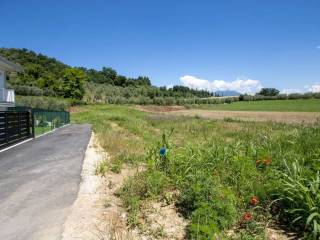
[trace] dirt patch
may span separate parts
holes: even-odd
[[[135,106],[135,108],[141,111],[150,112],[171,112],[176,111],[183,110],[187,109],[183,106],[165,106],[147,105],[137,105],[139,106]]]
[[[295,240],[300,239],[293,233],[289,233],[281,229],[268,227],[266,230],[266,236],[268,240]]]
[[[108,173],[105,177],[99,176],[95,174],[96,166],[102,161],[109,159],[109,155],[101,149],[98,144],[94,134],[92,134],[89,144],[87,148],[83,165],[82,175],[82,180],[77,198],[73,205],[71,213],[68,217],[64,225],[63,240],[83,239],[88,239],[92,240],[99,239],[137,239],[132,237],[130,231],[127,230],[126,225],[126,213],[121,207],[121,202],[114,194],[117,189],[121,186],[126,178],[134,174],[134,170],[123,169],[120,174]]]
[[[188,221],[178,214],[174,203],[168,204],[162,201],[160,202],[150,202],[145,204],[141,210],[140,219],[140,225],[141,223],[140,232],[142,229],[142,235],[144,235],[144,239],[161,239],[180,240],[185,239],[186,229]]]
[[[71,107],[69,108],[69,112],[73,113],[82,112],[86,112],[87,110],[83,108],[76,106]]]
[[[320,121],[320,113],[314,112],[264,112],[242,111],[217,111],[211,110],[189,109],[184,109],[172,107],[170,111],[157,111],[157,108],[148,108],[146,111],[145,108],[149,106],[145,106],[139,110],[155,113],[159,113],[171,116],[185,116],[200,117],[204,118],[221,120],[228,119],[240,120],[249,121],[267,121],[285,123],[304,123],[308,124],[315,123]]]

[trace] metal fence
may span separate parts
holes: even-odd
[[[54,129],[70,123],[70,116],[69,112],[63,111],[55,111],[40,109],[32,109],[34,131],[35,136],[48,132]]]
[[[0,111],[0,149],[4,148],[29,138],[33,138],[40,135],[53,130],[54,129],[70,123],[70,116],[69,112],[63,111],[54,111],[42,109],[32,109],[24,107],[16,107],[14,108],[10,108],[6,111]]]

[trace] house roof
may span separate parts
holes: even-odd
[[[0,56],[0,69],[2,69],[9,72],[19,72],[23,71],[23,69],[20,65],[14,64],[16,63],[11,62],[5,58],[4,58]]]

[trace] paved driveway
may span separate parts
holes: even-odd
[[[34,240],[43,239],[47,240],[56,239],[60,239],[63,229],[63,224],[77,195],[81,178],[81,172],[84,155],[90,136],[90,125],[69,125],[54,132],[23,144],[4,152],[0,153],[0,239],[7,240]]]

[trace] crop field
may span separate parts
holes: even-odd
[[[91,123],[101,145],[111,155],[111,162],[99,164],[96,173],[104,175],[107,171],[118,172],[125,166],[133,167],[144,165],[144,170],[129,178],[118,193],[128,213],[128,226],[143,228],[141,221],[141,209],[147,202],[163,200],[174,203],[177,212],[188,221],[186,232],[186,239],[268,239],[267,230],[281,228],[310,239],[318,239],[320,232],[320,174],[320,126],[317,122],[306,124],[245,121],[228,118],[218,120],[192,116],[187,116],[141,111],[132,107],[115,105],[93,105],[75,108],[72,114],[72,123]],[[316,106],[308,108],[316,110]]]
[[[251,101],[244,101],[234,102],[230,104],[218,104],[204,105],[200,105],[196,108],[204,109],[213,110],[218,110],[241,111],[263,111],[286,112],[320,112],[320,99],[299,99],[295,100],[273,100]]]

